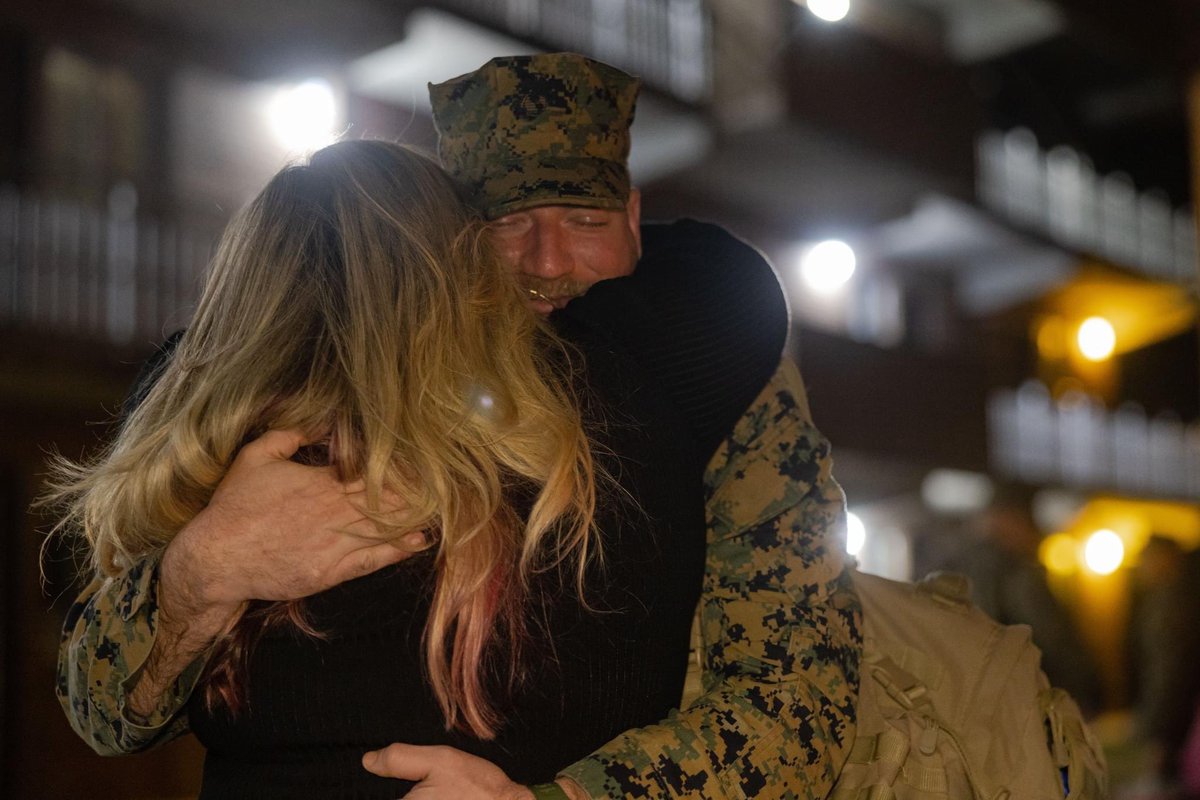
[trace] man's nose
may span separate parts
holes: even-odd
[[[539,225],[534,229],[532,246],[527,253],[525,272],[546,279],[555,279],[570,274],[573,269],[571,253],[564,233],[555,226]]]

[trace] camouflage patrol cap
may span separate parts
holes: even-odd
[[[625,207],[631,189],[628,169],[629,137],[640,81],[616,68],[571,52],[495,58],[474,72],[429,87],[435,125],[439,133],[439,155],[443,165],[466,191],[467,199],[489,219],[540,205],[577,205],[615,209]]]

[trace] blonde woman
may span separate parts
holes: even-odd
[[[420,155],[388,143],[340,142],[276,176],[225,235],[194,320],[107,452],[87,465],[59,464],[56,498],[68,508],[63,527],[83,532],[100,576],[150,569],[204,579],[174,584],[175,615],[188,617],[179,635],[211,653],[185,711],[170,726],[171,736],[190,728],[208,749],[202,797],[396,797],[407,784],[370,775],[360,766],[363,752],[395,742],[450,745],[493,761],[518,782],[540,782],[623,731],[659,721],[679,700],[690,625],[704,567],[702,472],[708,457],[779,363],[787,316],[776,279],[765,262],[732,276],[666,252],[644,259],[636,275],[602,283],[544,323],[526,308],[521,289],[493,256],[441,169]],[[220,520],[245,514],[264,493],[286,492],[294,470],[323,470],[345,525],[316,534],[284,517],[234,529]],[[297,563],[295,536],[324,536],[321,559]],[[726,383],[697,385],[696,369],[727,371]],[[153,653],[128,687],[131,703],[154,666]]]

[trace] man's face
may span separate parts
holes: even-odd
[[[595,282],[632,274],[640,253],[640,196],[634,188],[625,209],[617,210],[557,205],[540,206],[499,217],[489,227],[493,242],[499,253],[518,274],[524,287],[530,290],[531,305],[538,313],[547,314],[586,292]]]

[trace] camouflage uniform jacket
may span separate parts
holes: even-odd
[[[799,372],[786,360],[707,466],[705,482],[709,497],[707,566],[700,611],[704,694],[660,724],[627,732],[563,771],[596,797],[825,798],[852,742],[861,640],[859,607],[847,583],[842,554],[843,495],[832,477],[828,443],[812,425]],[[174,684],[150,719],[133,721],[125,709],[126,698],[153,643],[156,626],[157,561],[149,558],[118,577],[93,581],[69,610],[59,655],[57,693],[73,727],[98,753],[113,754],[143,750],[185,733],[188,725],[183,708],[203,669],[203,660],[193,663]]]

